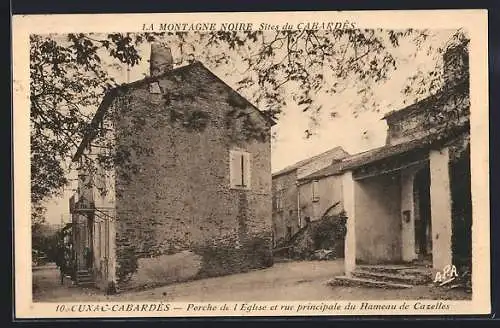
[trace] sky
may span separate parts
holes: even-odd
[[[357,97],[356,93],[352,90],[333,96],[321,97],[317,100],[327,109],[318,119],[321,125],[315,127],[313,136],[306,138],[304,131],[311,127],[309,117],[298,108],[291,106],[286,107],[273,130],[275,137],[272,143],[272,154],[271,158],[272,170],[274,172],[303,159],[316,155],[334,147],[341,146],[349,153],[353,154],[381,146],[385,143],[387,126],[382,117],[387,112],[404,108],[404,98],[401,92],[407,78],[418,69],[424,70],[433,68],[434,63],[426,53],[420,53],[417,57],[409,59],[410,55],[416,53],[411,45],[403,45],[395,49],[393,54],[399,61],[398,69],[393,73],[388,81],[376,87],[374,91],[374,96],[381,105],[379,111],[368,110],[354,115],[351,106],[353,97]],[[61,196],[55,197],[47,202],[47,222],[53,224],[70,222],[68,199],[74,192],[74,184],[64,190]],[[112,73],[119,82],[130,82],[144,78],[149,69],[149,45],[144,45],[138,49],[142,58],[141,63],[128,71],[123,67],[115,67]],[[223,68],[218,67],[211,70],[229,85],[234,87],[236,81],[240,78],[237,74],[225,72]],[[440,44],[449,37],[450,31],[440,31],[432,42]],[[181,56],[179,49],[172,47],[172,53],[175,61]],[[340,114],[333,118],[327,114],[331,111],[335,111]],[[74,178],[74,173],[70,176]]]

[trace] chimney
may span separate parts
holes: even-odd
[[[194,54],[189,54],[188,57],[187,62],[188,60],[188,64],[192,64],[196,61],[195,58]]]
[[[171,49],[162,43],[151,43],[150,67],[150,76],[155,77],[167,72],[173,68],[173,59]]]

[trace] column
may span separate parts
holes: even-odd
[[[447,265],[452,264],[452,211],[449,168],[449,151],[447,147],[440,150],[431,150],[429,155],[430,161],[430,175],[431,183],[430,187],[431,209],[432,248],[433,269],[437,270],[441,270]]]
[[[347,230],[345,238],[344,257],[345,275],[350,276],[356,265],[356,250],[355,227],[355,183],[351,172],[350,171],[343,174],[342,179],[342,186],[344,210],[345,210],[347,217],[346,226]]]
[[[402,222],[401,225],[402,229],[401,234],[402,256],[403,261],[410,262],[416,258],[415,247],[415,214],[414,207],[415,209],[414,190],[414,177],[419,167],[411,167],[406,169],[402,170],[401,175],[401,218]]]

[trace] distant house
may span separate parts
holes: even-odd
[[[80,277],[88,279],[89,274],[99,287],[106,288],[113,285],[123,289],[141,285],[163,284],[197,278],[234,273],[272,265],[272,232],[271,163],[270,128],[275,123],[196,60],[182,67],[173,68],[170,50],[160,45],[153,45],[151,52],[151,74],[147,78],[118,87],[106,94],[92,122],[90,131],[84,138],[73,160],[80,164],[78,193],[70,200],[73,224],[73,239],[78,272]],[[100,141],[111,139],[116,151],[125,158],[115,164],[110,174],[102,166],[89,168],[85,164],[85,158],[103,156],[108,150]]]
[[[317,219],[322,208],[317,205],[325,203],[330,196],[323,193],[327,190],[322,189],[315,189],[303,187],[299,191],[298,180],[316,171],[326,167],[348,155],[341,147],[336,147],[318,155],[305,159],[276,172],[272,176],[273,208],[273,228],[275,245],[288,240],[309,220]],[[318,203],[319,197],[323,194],[322,202]]]
[[[430,263],[435,270],[441,270],[447,265],[471,260],[471,219],[469,133],[469,101],[468,80],[445,71],[446,86],[439,92],[398,111],[391,112],[383,117],[388,126],[386,145],[381,147],[347,157],[298,180],[300,185],[319,190],[323,184],[329,198],[328,204],[340,199],[340,206],[348,216],[345,246],[345,265],[347,274],[353,271],[358,263],[369,264],[398,263],[405,262]],[[457,72],[457,65],[467,64],[467,53],[456,51],[445,55],[445,68]],[[430,120],[436,120],[435,116],[449,111],[463,114],[453,119],[453,125],[447,120],[428,125]],[[318,193],[319,201],[323,195]],[[342,190],[338,195],[335,190]]]
[[[321,173],[325,168],[319,171],[308,175],[297,180],[298,192],[298,199],[300,206],[300,212],[302,217],[309,221],[316,221],[327,215],[338,215],[343,211],[342,196],[342,182],[339,176],[333,175],[322,176]],[[335,163],[339,163],[343,160],[341,159],[333,161],[331,165],[335,165]]]

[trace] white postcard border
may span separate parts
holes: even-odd
[[[489,176],[488,85],[487,10],[442,10],[422,11],[299,12],[273,13],[233,13],[135,14],[49,15],[13,16],[13,87],[14,184],[15,290],[15,309],[17,318],[117,317],[236,316],[323,315],[434,315],[457,314],[486,314],[490,312],[490,253]],[[470,58],[471,102],[471,161],[473,216],[473,293],[471,301],[440,301],[449,305],[449,309],[413,309],[416,302],[432,305],[438,301],[367,301],[379,304],[397,304],[397,310],[351,311],[345,309],[347,303],[359,304],[364,301],[281,302],[254,302],[261,305],[267,304],[267,310],[246,312],[242,310],[221,310],[222,305],[233,306],[243,302],[210,303],[218,306],[218,310],[186,312],[187,303],[169,303],[170,311],[100,311],[101,303],[85,303],[66,304],[70,311],[56,311],[57,303],[32,303],[31,287],[31,257],[29,133],[29,33],[107,32],[140,31],[144,23],[160,24],[167,22],[252,22],[256,27],[262,22],[276,24],[321,21],[339,21],[354,22],[356,27],[375,28],[465,28],[471,37]],[[310,311],[297,312],[280,310],[280,305],[297,305],[305,303],[321,305],[339,303],[344,309],[332,312]],[[167,303],[155,302],[126,303],[127,304],[154,304],[166,306]],[[88,306],[89,311],[79,312],[79,306]],[[116,304],[121,305],[125,303],[105,303],[112,307]],[[271,305],[278,305],[277,309],[271,310]]]

